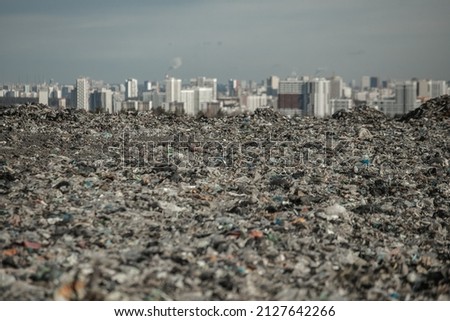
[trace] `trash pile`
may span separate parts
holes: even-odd
[[[444,95],[433,99],[429,100],[423,104],[419,107],[400,118],[401,121],[408,121],[412,119],[424,119],[441,120],[450,118],[450,95]]]
[[[383,121],[387,119],[386,115],[382,112],[372,107],[365,105],[360,105],[362,106],[357,106],[348,111],[343,109],[336,111],[332,116],[333,119],[343,120],[347,120],[355,122],[364,123],[374,123],[378,121]]]
[[[450,300],[450,239],[449,235],[450,175],[449,123],[436,121],[431,127],[391,120],[366,107],[326,119],[285,117],[270,109],[258,110],[254,113],[220,118],[195,118],[147,113],[95,114],[65,110],[56,111],[41,105],[0,107],[0,299],[5,300]]]
[[[0,106],[0,117],[17,117],[36,121],[43,120],[55,121],[68,120],[78,120],[77,114],[81,114],[86,113],[80,110],[69,109],[65,109],[57,110],[48,106],[41,104],[33,104],[29,103],[31,104],[20,105],[4,106]]]

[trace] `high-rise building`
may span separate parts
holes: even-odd
[[[211,88],[212,90],[212,99],[213,101],[217,101],[217,79],[215,78],[208,78],[204,79],[204,87]]]
[[[446,94],[447,92],[447,86],[446,82],[442,80],[443,81],[435,80],[431,80],[429,86],[430,97],[433,98],[441,96]]]
[[[144,91],[142,94],[142,101],[147,102],[151,101],[152,100],[152,96],[153,92],[151,91]]]
[[[165,82],[166,84],[166,103],[179,102],[181,101],[181,79],[176,79],[172,77],[167,77]]]
[[[152,89],[152,82],[150,81],[144,81],[144,91],[151,91]]]
[[[398,114],[396,100],[392,98],[384,98],[377,101],[374,101],[373,104],[377,109],[385,113],[387,116],[392,117],[396,116]]]
[[[66,85],[62,87],[61,94],[62,98],[70,98],[70,96],[73,89],[74,91],[74,86],[70,85]]]
[[[117,113],[121,111],[122,109],[122,104],[125,98],[123,92],[117,91],[112,94],[112,111],[113,113]]]
[[[426,99],[430,97],[430,81],[426,79],[422,79],[417,82],[417,96],[421,98],[426,98]]]
[[[342,92],[342,98],[346,99],[350,99],[352,96],[352,92],[353,92],[352,88],[348,86],[344,86]]]
[[[278,95],[278,108],[281,112],[285,113],[301,113],[303,108],[302,92],[303,92],[304,81],[297,78],[287,78],[289,79],[279,81]]]
[[[243,93],[247,91],[248,89],[248,84],[247,80],[239,80],[239,87],[241,92],[239,93],[238,91],[238,96],[241,93]]]
[[[49,96],[48,89],[44,88],[45,89],[40,89],[38,95],[38,100],[40,104],[48,105]]]
[[[108,89],[102,88],[101,90],[97,90],[90,95],[90,110],[93,111],[102,111],[110,113],[113,113],[113,95],[112,91]]]
[[[205,111],[207,104],[208,103],[213,101],[213,93],[212,88],[206,87],[198,87],[193,91],[195,91],[194,95],[194,113],[196,114],[201,111]]]
[[[305,113],[307,115],[318,117],[323,117],[331,115],[330,100],[330,81],[323,78],[316,78],[306,82],[303,90],[304,94],[303,94]]]
[[[300,80],[297,78],[288,78],[288,79],[280,81],[279,84],[279,94],[301,94],[304,82],[305,81]]]
[[[230,79],[228,82],[228,95],[232,97],[236,97],[239,95],[240,91],[240,81],[238,80]]]
[[[264,95],[252,95],[246,96],[246,106],[248,110],[253,111],[258,108],[267,106],[267,95],[263,94]]]
[[[134,100],[138,99],[138,83],[137,79],[130,78],[126,80],[125,85],[125,96],[126,100]]]
[[[378,88],[379,86],[379,81],[378,77],[372,77],[374,76],[370,77],[370,88]]]
[[[151,102],[152,106],[152,108],[156,108],[163,107],[164,105],[165,97],[165,93],[163,92],[158,92],[157,90],[153,90],[149,93],[151,94],[143,101],[147,101],[148,97],[150,99],[149,102]]]
[[[183,109],[184,107],[184,112],[188,115],[195,115],[195,90],[191,89],[184,89],[186,90],[181,90],[181,102],[184,104]]]
[[[89,83],[87,79],[88,78],[78,78],[76,81],[76,108],[79,109],[83,109],[86,111],[90,110],[89,109]]]
[[[395,90],[396,94],[396,107],[395,114],[405,114],[417,107],[417,96],[416,82],[412,81],[408,81],[396,84]]]
[[[49,97],[56,100],[62,98],[61,95],[62,94],[61,90],[59,90],[57,86],[53,87],[50,87],[49,90]]]
[[[338,99],[342,98],[343,92],[343,87],[344,83],[342,78],[338,76],[334,76],[329,79],[330,81],[330,99]]]
[[[335,113],[336,111],[343,110],[347,111],[351,109],[352,108],[353,100],[351,99],[345,99],[341,98],[343,99],[332,99],[330,100],[330,104],[331,114]]]
[[[252,80],[251,81],[250,79],[248,88],[250,93],[256,93],[257,91],[258,85],[256,81]]]
[[[216,78],[196,77],[198,78],[191,79],[190,83],[192,87],[203,87],[212,88],[213,96],[213,101],[216,101],[217,99],[217,80]]]
[[[369,89],[370,87],[370,77],[368,76],[362,76],[361,81],[361,88],[362,90]]]

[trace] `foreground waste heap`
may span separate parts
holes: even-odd
[[[266,108],[252,114],[221,118],[185,118],[167,115],[126,113],[115,115],[93,114],[71,111],[56,111],[41,105],[0,107],[0,300],[378,300],[450,300],[450,266],[449,207],[450,201],[449,96],[444,96],[429,102],[398,122],[368,107],[357,108],[352,112],[338,112],[331,119],[286,118]]]

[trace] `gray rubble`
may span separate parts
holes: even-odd
[[[408,121],[412,119],[419,120],[429,119],[436,120],[436,119],[441,120],[450,118],[450,95],[444,95],[433,99],[426,102],[419,107],[412,111],[401,117],[401,121]]]
[[[0,107],[0,300],[450,300],[450,239],[449,235],[450,167],[448,95],[428,102],[422,109],[400,121],[390,119],[366,106],[348,112],[339,112],[327,119],[284,117],[269,109],[262,109],[250,114],[218,118],[192,118],[148,113],[92,114],[69,110],[57,111],[41,105]]]

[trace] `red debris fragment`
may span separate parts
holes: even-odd
[[[36,242],[25,241],[21,244],[25,247],[30,249],[34,249],[36,250],[41,248],[41,244]]]

